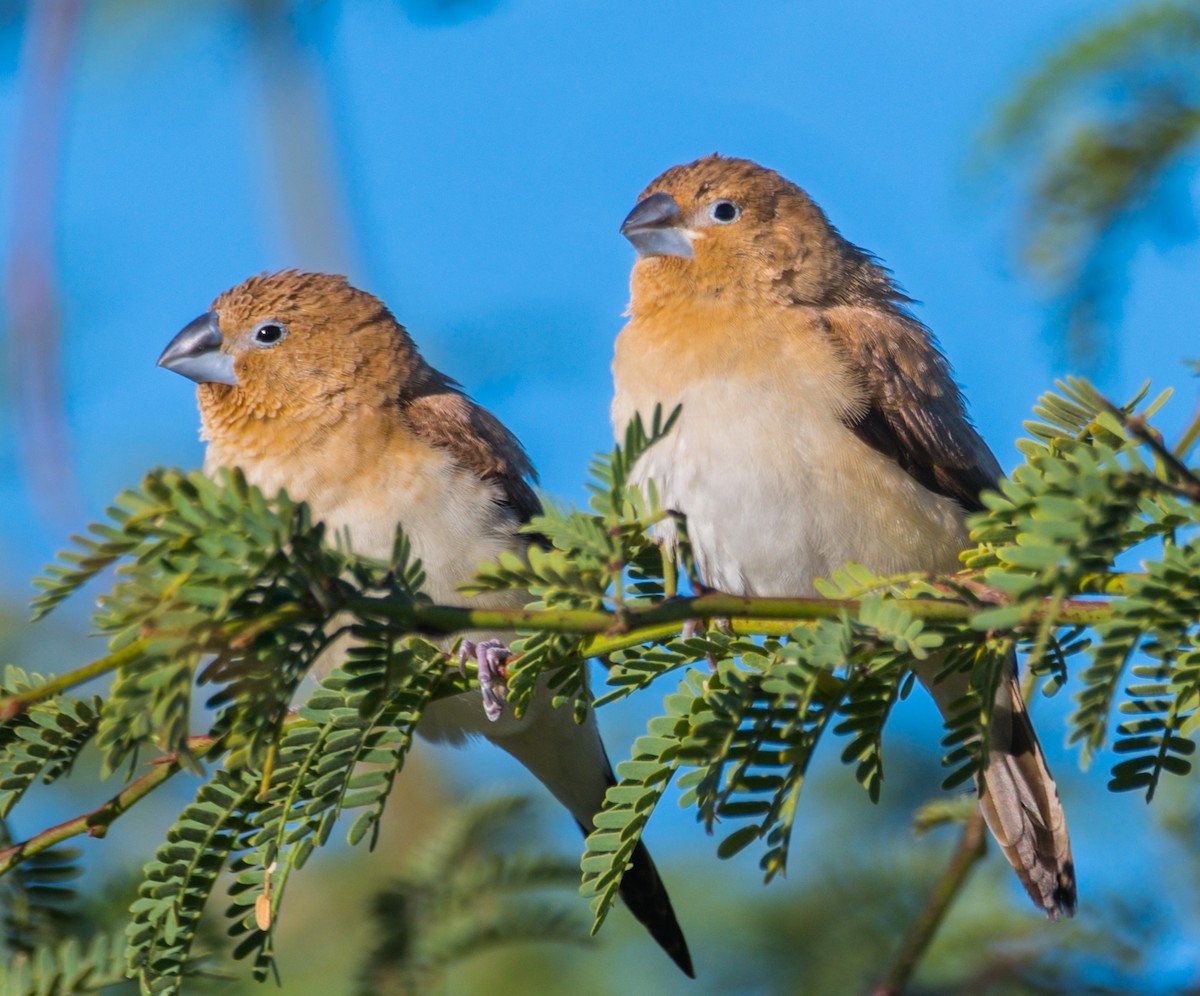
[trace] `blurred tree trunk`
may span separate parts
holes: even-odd
[[[56,208],[59,168],[61,164],[68,89],[83,11],[82,0],[57,0],[51,3],[31,3],[27,10],[21,56],[21,86],[11,190],[11,224],[5,269],[6,319],[10,349],[10,374],[22,460],[43,509],[54,518],[72,517],[78,500],[71,468],[63,386],[60,295],[56,254]]]
[[[258,77],[264,159],[272,180],[268,194],[274,201],[273,209],[297,267],[343,273],[356,271],[360,263],[354,233],[349,223],[344,184],[332,116],[335,112],[326,78],[315,48],[318,35],[329,33],[327,4],[295,4],[288,0],[243,0],[242,10],[250,31]]]

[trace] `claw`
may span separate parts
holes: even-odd
[[[681,634],[681,638],[686,640],[698,635],[703,636],[707,631],[709,621],[700,619],[687,619],[684,624]],[[728,618],[722,617],[717,617],[711,621],[715,627],[726,636],[733,636],[731,624]],[[718,669],[718,663],[716,657],[709,651],[706,656],[711,671],[715,673]]]
[[[465,673],[463,666],[468,656],[474,656],[478,665],[477,675],[480,686],[485,713],[490,721],[495,722],[500,718],[507,698],[507,692],[505,664],[511,655],[511,651],[501,641],[493,639],[476,644],[468,640],[463,640],[459,652],[459,673]]]

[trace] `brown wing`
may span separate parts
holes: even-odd
[[[537,480],[533,466],[519,441],[497,418],[462,394],[446,379],[435,387],[409,400],[405,407],[405,413],[414,432],[432,445],[449,451],[461,466],[485,480],[497,484],[501,495],[500,502],[511,509],[519,522],[525,524],[542,509],[531,484]]]
[[[1003,474],[997,461],[968,418],[959,389],[929,330],[906,314],[860,307],[834,307],[825,312],[828,331],[852,368],[863,373],[864,405],[848,419],[851,429],[868,445],[894,460],[927,490],[957,500],[967,512],[981,511],[980,491],[994,487]]]

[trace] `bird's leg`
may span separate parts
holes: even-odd
[[[507,674],[505,665],[512,653],[502,641],[494,639],[483,641],[477,644],[472,641],[463,639],[458,652],[460,670],[468,657],[474,656],[478,664],[477,673],[485,713],[490,721],[495,722],[500,718],[507,698]]]
[[[704,632],[707,628],[708,620],[700,619],[687,619],[681,631],[681,638],[685,640]],[[732,635],[730,620],[724,617],[717,617],[711,621],[716,625],[718,630],[726,635]],[[693,578],[692,585],[699,595],[705,595],[718,592],[718,589],[712,588]],[[717,670],[717,661],[712,653],[706,653],[706,657],[713,673]]]
[[[685,620],[684,624],[681,631],[681,640],[687,640],[707,630],[707,620],[694,618]],[[710,671],[715,673],[717,669],[717,662],[714,656],[711,652],[706,652],[706,657],[710,667]]]

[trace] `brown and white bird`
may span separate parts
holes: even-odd
[[[164,350],[158,364],[196,381],[208,473],[235,467],[268,496],[285,488],[291,497],[305,501],[333,532],[348,530],[355,551],[375,558],[389,557],[398,523],[403,526],[427,574],[425,591],[440,604],[464,604],[457,587],[473,578],[479,565],[502,551],[524,551],[528,540],[518,531],[540,508],[530,484],[534,471],[520,443],[497,419],[465,396],[456,383],[426,363],[409,335],[380,300],[333,275],[287,271],[253,277],[219,296],[208,311],[185,327]],[[458,744],[478,734],[507,751],[538,777],[587,833],[614,777],[592,714],[577,725],[569,708],[553,708],[548,693],[535,695],[522,719],[498,709],[490,719],[479,694],[463,694],[431,703],[417,728],[429,740]],[[649,852],[639,845],[620,891],[631,911],[687,974],[692,975],[691,956]],[[478,600],[486,604],[521,604],[520,595],[510,593]]]
[[[954,572],[969,541],[964,517],[982,507],[978,495],[1002,476],[998,463],[967,417],[962,396],[930,332],[906,308],[910,302],[872,256],[844,239],[805,192],[778,174],[752,162],[713,155],[663,172],[643,193],[620,229],[639,252],[632,273],[628,322],[616,340],[612,421],[619,438],[633,416],[682,405],[680,420],[666,438],[643,455],[635,474],[655,480],[663,505],[683,512],[701,579],[712,588],[739,595],[800,596],[815,594],[814,581],[853,561],[884,575],[919,571]],[[988,825],[1033,901],[1052,918],[1073,913],[1076,901],[1074,866],[1062,806],[1018,688],[1014,658],[1010,679],[998,691],[979,802]],[[943,713],[966,690],[965,674],[935,684],[936,663],[917,669]]]

